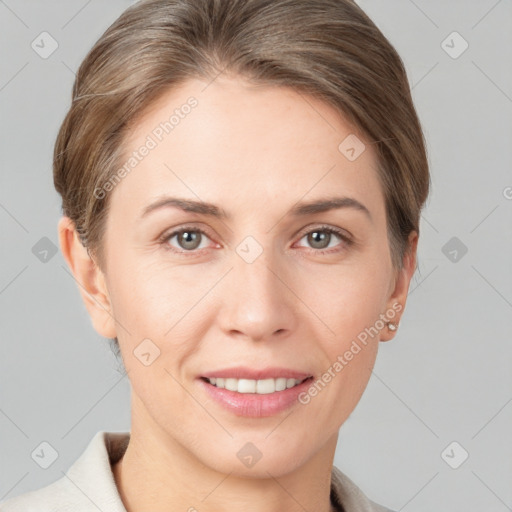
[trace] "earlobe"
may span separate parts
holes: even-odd
[[[58,231],[61,250],[80,292],[82,298],[91,318],[95,330],[102,336],[108,338],[116,337],[115,321],[113,316],[111,304],[105,280],[103,273],[81,242],[73,222],[69,217],[63,216],[58,223]]]
[[[381,333],[380,341],[390,341],[396,334],[407,299],[410,283],[416,269],[416,260],[418,239],[419,239],[417,232],[413,231],[409,235],[407,248],[403,257],[403,262],[402,267],[397,273],[394,288],[388,300],[387,307],[387,321],[386,326]]]

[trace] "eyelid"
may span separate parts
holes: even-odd
[[[312,232],[317,231],[323,231],[323,230],[331,232],[337,235],[347,241],[354,242],[352,235],[344,229],[334,226],[326,224],[319,224],[315,225],[310,225],[302,229],[297,236],[301,238],[306,235]]]
[[[178,254],[186,254],[191,256],[202,253],[206,248],[191,250],[192,251],[181,250],[173,246],[169,246],[168,241],[172,238],[184,231],[197,231],[208,238],[218,246],[219,244],[209,232],[209,230],[203,227],[199,227],[193,224],[184,224],[177,227],[166,230],[162,235],[158,237],[158,242],[166,247],[166,249]],[[297,242],[301,240],[304,236],[316,231],[324,231],[338,236],[347,247],[356,244],[351,234],[344,229],[329,225],[323,224],[304,227],[298,234],[294,235],[294,238],[298,238]],[[318,249],[305,247],[303,248],[316,254],[334,253],[339,252],[344,249],[337,249],[338,246],[324,249]]]
[[[322,224],[323,225],[309,226],[301,231],[298,237],[298,241],[299,241],[310,233],[317,231],[323,231],[336,235],[342,242],[333,247],[329,247],[321,249],[299,246],[304,250],[315,255],[325,255],[338,254],[344,252],[356,243],[351,234],[342,228],[335,227],[330,225]]]
[[[213,243],[218,244],[214,239],[214,237],[210,234],[208,229],[196,225],[192,224],[184,224],[177,227],[166,230],[159,236],[157,240],[160,244],[168,246],[168,241],[172,238],[184,231],[190,230],[191,231],[196,231],[200,233],[210,239]],[[201,249],[197,249],[192,251],[181,250],[175,247],[171,246],[171,248],[167,247],[170,250],[176,253],[181,253],[196,254],[202,252],[205,248]]]

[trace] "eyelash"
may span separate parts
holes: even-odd
[[[157,240],[165,249],[178,254],[183,254],[188,257],[192,257],[201,253],[205,249],[197,249],[189,251],[183,250],[179,250],[169,245],[168,241],[175,236],[187,231],[192,232],[200,233],[211,239],[207,232],[199,228],[193,226],[189,227],[185,226],[170,233],[166,233]],[[321,225],[302,233],[299,239],[300,240],[311,233],[318,231],[336,235],[349,247],[354,244],[353,240],[341,230],[338,229],[331,226]],[[316,254],[323,255],[339,252],[343,249],[338,248],[320,249],[309,248],[309,250]]]

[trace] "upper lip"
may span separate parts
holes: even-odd
[[[253,367],[243,367],[224,368],[224,369],[215,370],[202,374],[201,377],[208,378],[215,378],[213,377],[257,380],[261,380],[271,378],[291,378],[299,380],[302,380],[312,376],[311,374],[286,368],[278,367],[270,367],[262,369],[256,369]]]

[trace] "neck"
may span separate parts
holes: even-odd
[[[253,478],[235,474],[237,472],[221,473],[206,465],[183,446],[161,429],[147,416],[136,414],[132,417],[130,441],[124,455],[112,468],[116,484],[127,512],[150,509],[154,512],[225,512],[242,509],[246,512],[302,512],[307,509],[322,512],[334,512],[330,500],[331,474],[337,435],[332,437],[321,449],[308,460],[289,473],[274,475],[267,471],[268,477]]]

